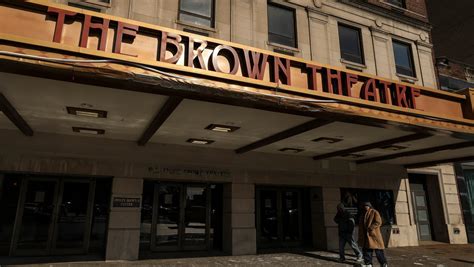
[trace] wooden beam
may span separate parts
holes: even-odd
[[[234,151],[238,154],[241,154],[262,147],[279,141],[288,138],[316,128],[321,127],[330,123],[335,122],[331,120],[319,119],[315,119],[292,128],[283,131],[270,136],[250,144],[237,149]]]
[[[388,160],[403,157],[408,157],[417,155],[428,154],[440,151],[447,150],[452,150],[465,148],[474,146],[474,141],[467,141],[469,142],[464,142],[433,147],[417,150],[410,151],[382,156],[365,159],[360,160],[355,163],[360,164]]]
[[[372,149],[378,148],[395,144],[427,138],[432,135],[426,133],[417,133],[404,136],[373,143],[368,144],[355,147],[324,154],[315,156],[312,158],[315,160],[319,160],[334,157],[355,153]]]
[[[0,94],[0,109],[9,119],[24,135],[29,136],[33,136],[34,132],[28,124],[8,100],[1,92]]]
[[[474,161],[474,156],[468,156],[466,157],[459,157],[455,158],[443,159],[439,160],[422,162],[418,163],[414,163],[405,165],[406,168],[418,168],[432,166],[445,163],[458,162],[465,162]]]
[[[182,97],[169,97],[168,99],[149,125],[145,131],[137,142],[139,146],[144,146],[151,138],[161,126],[168,118],[182,101]]]

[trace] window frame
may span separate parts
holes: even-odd
[[[407,77],[414,78],[418,77],[416,72],[414,58],[413,47],[411,43],[396,39],[392,38],[392,47],[394,59],[395,66],[395,70],[397,75],[401,75]],[[401,45],[407,47],[409,52],[409,60],[408,60],[411,66],[411,74],[403,73],[399,72],[399,65],[397,65],[396,55],[395,53],[395,49],[394,45],[396,44]],[[403,69],[407,70],[406,69],[402,67],[402,71]]]
[[[340,56],[342,60],[347,61],[351,63],[355,63],[361,65],[365,65],[365,58],[364,47],[362,37],[362,33],[361,28],[343,23],[338,22],[338,33],[340,52]],[[355,30],[358,34],[359,47],[360,57],[360,62],[352,60],[353,59],[344,58],[341,45],[341,35],[340,28],[343,27],[348,29]]]
[[[402,9],[406,9],[406,1],[404,0],[384,0],[384,2],[388,4]],[[395,3],[394,1],[399,1],[400,4]]]
[[[216,6],[216,0],[210,0],[211,2],[211,13],[210,17],[195,13],[184,10],[182,10],[181,5],[183,0],[179,0],[178,5],[178,21],[180,21],[184,23],[191,25],[189,26],[204,27],[214,29],[215,27],[215,18],[216,14],[215,10]],[[210,25],[204,25],[196,23],[191,21],[183,20],[181,16],[182,12],[183,13],[189,16],[196,17],[201,19],[205,19],[210,21]]]
[[[270,44],[274,44],[279,46],[290,47],[288,48],[298,49],[298,39],[296,11],[296,9],[288,6],[273,2],[274,1],[267,1],[267,25],[268,41]],[[278,8],[285,9],[289,11],[291,11],[293,19],[293,35],[294,45],[283,44],[279,42],[276,42],[272,40],[270,40],[270,35],[272,34],[280,36],[282,36],[282,35],[270,32],[269,14],[268,9],[269,11],[269,6],[272,6]]]

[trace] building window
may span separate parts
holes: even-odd
[[[340,47],[341,54],[341,58],[345,60],[361,64],[364,64],[364,59],[362,42],[360,29],[344,25],[339,24],[338,26]]]
[[[340,188],[341,196],[341,201],[344,205],[346,210],[356,218],[356,222],[363,213],[362,208],[362,204],[365,202],[370,202],[374,208],[379,212],[382,219],[382,225],[391,225],[396,224],[395,209],[395,201],[393,191],[389,190],[368,189],[352,188]]]
[[[406,5],[404,0],[386,0],[386,2],[392,5],[394,5],[401,8],[406,8]]]
[[[392,40],[395,59],[396,69],[397,74],[405,75],[407,76],[414,77],[416,76],[415,74],[411,46],[412,45],[401,42],[393,40]]]
[[[214,19],[215,14],[214,10],[215,2],[214,0],[180,0],[179,11],[179,20],[183,21],[202,26],[213,28],[214,26]]]
[[[267,8],[268,16],[268,26],[269,42],[283,45],[291,47],[297,47],[296,33],[295,20],[295,10],[293,9],[269,3]]]

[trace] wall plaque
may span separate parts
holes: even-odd
[[[140,206],[140,198],[130,198],[118,197],[114,197],[113,200],[113,207],[117,207],[134,208],[139,208]]]

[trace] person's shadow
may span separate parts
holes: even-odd
[[[350,261],[340,262],[337,258],[324,256],[301,251],[302,252],[291,252],[298,255],[299,255],[313,258],[322,260],[334,262],[342,264],[351,265],[357,267],[361,267],[362,265],[363,264],[354,261]]]

